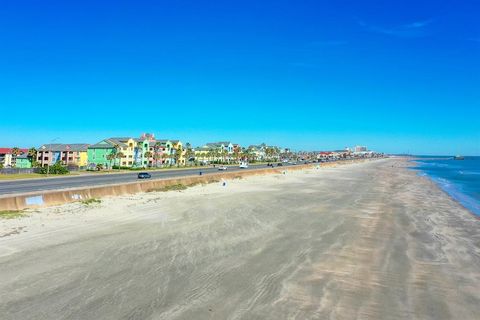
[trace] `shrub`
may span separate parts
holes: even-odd
[[[88,199],[81,201],[82,204],[87,205],[96,204],[101,203],[101,200],[100,199],[92,198],[90,199]]]
[[[47,172],[51,174],[68,174],[69,172],[70,171],[59,162],[56,163],[48,168],[49,167],[44,167],[40,168],[39,173],[43,174],[47,174]]]

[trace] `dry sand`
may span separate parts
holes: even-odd
[[[98,205],[87,206],[77,203],[31,212],[28,218],[0,221],[0,319],[339,319],[480,319],[480,221],[438,189],[433,183],[404,168],[408,164],[399,158],[364,163],[228,181],[226,188],[219,184],[194,187],[181,192],[153,193],[105,199]]]

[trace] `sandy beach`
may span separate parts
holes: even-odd
[[[31,211],[28,217],[11,220],[0,220],[0,319],[322,319],[478,319],[480,314],[480,220],[450,198],[427,178],[417,176],[405,159],[385,159],[361,163],[248,178],[194,187],[183,191],[157,192],[102,199],[102,203],[87,205],[77,203]]]

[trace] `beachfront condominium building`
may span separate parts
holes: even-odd
[[[137,141],[133,138],[127,137],[113,137],[111,138],[105,139],[95,144],[88,147],[88,159],[89,167],[99,166],[100,165],[106,168],[110,168],[115,165],[117,166],[132,167],[136,164],[136,160],[138,157]]]
[[[193,153],[194,151],[194,157],[196,161],[203,162],[207,162],[212,161],[212,154],[211,149],[205,146],[201,146],[203,147],[198,147],[194,148]]]
[[[75,143],[73,144],[46,144],[39,147],[37,151],[37,161],[41,167],[42,166],[52,165],[58,162],[64,165],[72,165],[80,167],[84,167],[87,166],[88,157],[87,153],[87,149],[89,145],[85,143]]]
[[[235,145],[227,140],[222,142],[215,142],[207,143],[203,146],[195,149],[195,158],[199,161],[230,161],[233,157],[235,149]],[[239,147],[237,144],[237,148]]]
[[[149,166],[166,166],[181,165],[185,165],[185,151],[183,147],[183,143],[179,140],[159,139],[150,142],[150,157],[148,161]]]
[[[148,167],[170,165],[185,165],[185,159],[181,141],[177,140],[156,140],[153,134],[142,134],[139,138],[123,137],[114,137],[103,140],[88,147],[88,160],[89,166],[94,167],[100,165],[107,169],[113,166],[132,167]]]
[[[134,139],[136,142],[136,147],[134,151],[134,167],[143,167],[152,166],[154,156],[153,147],[151,151],[151,146],[155,144],[155,138],[153,134],[145,133],[140,136],[140,138]]]
[[[207,143],[205,146],[211,149],[221,152],[225,152],[228,154],[232,154],[234,150],[234,146],[231,142],[227,141],[223,141],[225,142],[219,142]]]
[[[266,144],[263,143],[259,145],[250,145],[247,149],[247,153],[250,158],[257,161],[262,161],[265,159],[266,155],[266,148],[267,148]]]
[[[183,143],[179,140],[171,140],[172,144],[172,149],[173,155],[174,165],[185,165],[185,154],[186,150],[183,147]]]
[[[117,148],[124,146],[125,147],[127,146],[120,143],[120,142],[109,139],[104,139],[104,140],[89,146],[87,151],[88,159],[88,166],[91,167],[101,166],[105,168],[110,168],[114,165],[119,165],[120,158],[115,157]]]

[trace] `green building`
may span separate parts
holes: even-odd
[[[120,143],[111,139],[105,139],[93,145],[90,145],[87,150],[88,162],[88,167],[96,167],[97,165],[101,165],[105,168],[109,168],[113,165],[118,164],[118,159],[109,160],[108,155],[116,153],[115,146]]]
[[[16,156],[16,160],[15,167],[18,168],[32,168],[32,163],[30,158],[27,153],[23,153]]]

